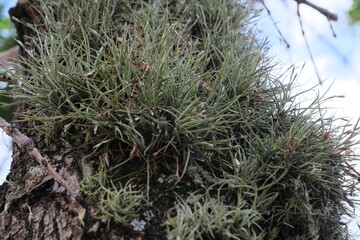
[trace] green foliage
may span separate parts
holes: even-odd
[[[26,76],[13,75],[21,84],[14,92],[16,99],[27,104],[22,119],[31,120],[35,131],[44,136],[47,142],[55,141],[60,138],[68,146],[84,152],[93,147],[93,153],[83,159],[94,173],[83,180],[81,188],[89,205],[96,203],[99,210],[93,217],[100,218],[106,216],[111,223],[126,225],[135,217],[143,217],[148,223],[144,233],[156,239],[164,238],[165,231],[169,239],[344,239],[348,233],[341,221],[341,216],[349,212],[344,202],[353,203],[347,198],[352,192],[351,174],[346,164],[350,159],[353,131],[348,131],[348,126],[334,127],[334,119],[322,117],[322,98],[318,98],[306,108],[300,108],[291,89],[298,74],[290,70],[290,81],[287,85],[280,80],[285,76],[273,76],[272,64],[266,56],[266,47],[246,26],[252,15],[237,0],[113,1],[100,0],[65,1],[38,1],[38,10],[44,22],[38,26],[29,25],[38,35],[32,39],[33,49],[26,49],[31,59],[24,60]],[[156,221],[164,224],[154,226],[144,217],[149,205],[157,212]]]
[[[4,18],[6,19],[1,19],[0,22],[0,29],[4,29],[8,30],[13,29],[12,23],[11,22],[9,18]]]
[[[196,196],[192,195],[187,199],[192,202],[192,206],[180,199],[179,203],[176,207],[176,215],[173,217],[169,216],[167,223],[168,227],[168,239],[251,239],[261,239],[266,235],[263,233],[258,234],[252,230],[256,229],[261,233],[261,228],[257,224],[261,218],[261,214],[249,208],[247,201],[240,201],[235,205],[226,205],[221,202],[220,199],[214,199],[207,196]]]
[[[137,206],[143,201],[145,201],[144,197],[141,195],[140,191],[135,191],[130,181],[125,184],[125,186],[121,185],[117,187],[111,181],[109,184],[107,176],[105,169],[96,174],[92,176],[88,176],[83,180],[82,184],[83,188],[81,190],[85,195],[91,199],[95,199],[99,198],[99,209],[101,214],[99,216],[100,219],[109,218],[120,224],[127,225],[133,218],[137,216]]]
[[[0,51],[3,51],[8,49],[15,45],[16,42],[15,42],[13,38],[16,36],[16,32],[14,28],[13,24],[10,19],[8,15],[2,16],[1,14],[0,19]],[[2,10],[3,6],[0,5],[0,11]]]
[[[356,22],[360,21],[360,0],[353,0],[353,4],[351,10],[349,11],[349,15],[351,19],[352,23],[356,23]]]

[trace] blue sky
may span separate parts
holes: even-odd
[[[15,6],[17,1],[18,0],[0,0],[0,4],[4,6],[2,12],[2,14],[7,14],[8,11],[10,7]]]

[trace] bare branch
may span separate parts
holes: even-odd
[[[294,0],[296,1],[298,5],[302,3],[307,5],[311,7],[319,12],[323,15],[330,21],[337,21],[338,19],[337,14],[333,13],[328,10],[318,6],[306,0]]]
[[[55,170],[41,154],[39,150],[35,147],[33,142],[30,138],[23,134],[16,128],[12,126],[2,118],[0,116],[0,128],[2,128],[6,134],[8,134],[16,143],[21,149],[23,149],[39,163],[58,183],[66,189],[73,199],[77,200],[78,202],[81,201],[81,197],[73,190],[70,187],[62,176],[58,173]]]

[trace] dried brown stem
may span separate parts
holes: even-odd
[[[360,179],[360,173],[347,162],[344,163],[348,166],[349,169],[353,171],[358,179]]]
[[[73,190],[70,187],[62,176],[58,173],[55,170],[41,154],[39,150],[35,147],[33,141],[28,137],[20,132],[16,127],[12,126],[6,121],[0,117],[0,128],[2,128],[6,134],[8,134],[16,143],[21,149],[23,149],[39,163],[60,185],[64,187],[74,200],[80,201],[81,197]]]

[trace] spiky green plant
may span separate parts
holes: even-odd
[[[352,190],[349,167],[345,164],[349,161],[354,132],[333,125],[334,119],[321,117],[321,98],[316,98],[306,109],[295,103],[297,97],[290,92],[297,75],[290,69],[289,84],[283,83],[284,76],[274,76],[272,72],[273,65],[266,56],[266,47],[247,26],[251,16],[244,1],[227,0],[149,1],[64,0],[58,1],[42,0],[35,3],[43,22],[37,25],[28,25],[37,34],[26,49],[29,58],[24,60],[23,69],[26,75],[14,76],[20,83],[14,94],[19,102],[26,101],[26,108],[19,116],[21,120],[31,121],[36,132],[43,135],[48,143],[60,137],[64,145],[83,153],[83,162],[93,170],[93,176],[85,176],[81,188],[89,204],[100,210],[92,217],[107,217],[110,222],[130,227],[130,219],[136,216],[146,220],[145,234],[149,238],[198,239],[346,239],[347,233],[346,226],[342,224],[341,217],[349,212],[345,205]],[[125,199],[130,205],[124,206],[121,202]],[[85,154],[90,148],[93,154]]]

